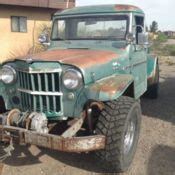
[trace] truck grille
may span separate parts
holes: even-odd
[[[60,102],[62,93],[60,93],[60,83],[59,85],[60,79],[60,73],[59,71],[45,72],[33,72],[33,73],[25,71],[19,71],[18,69],[17,73],[18,77],[19,85],[18,91],[21,93],[21,103],[23,110],[42,112],[46,113],[46,115],[51,116],[56,116],[61,110],[61,106]]]

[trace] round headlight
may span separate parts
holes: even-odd
[[[3,83],[7,84],[11,84],[15,82],[16,78],[16,73],[15,69],[10,66],[6,66],[8,65],[5,66],[4,65],[0,71],[0,79]]]
[[[73,90],[79,88],[82,83],[82,77],[81,73],[73,69],[69,69],[65,71],[62,77],[62,79],[64,86],[68,89]]]

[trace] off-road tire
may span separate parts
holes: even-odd
[[[152,85],[148,86],[148,89],[146,93],[145,94],[146,97],[151,99],[155,99],[158,98],[159,90],[159,64],[157,63],[155,76],[154,79],[154,83]]]
[[[106,136],[106,148],[103,150],[96,152],[97,157],[100,158],[101,163],[104,170],[108,173],[115,173],[122,172],[126,171],[129,167],[134,157],[138,141],[140,131],[141,117],[141,111],[140,102],[139,100],[137,101],[132,98],[123,96],[116,100],[107,102],[106,101],[104,110],[101,113],[98,120],[96,127],[96,132],[97,134],[101,134]],[[127,128],[129,122],[133,117],[136,122],[136,125],[134,135],[133,143],[130,150],[128,154],[124,154],[124,145],[125,135]]]

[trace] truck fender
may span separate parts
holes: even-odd
[[[114,100],[121,96],[131,84],[132,82],[133,84],[134,79],[132,75],[124,74],[126,75],[117,75],[111,76],[107,78],[100,80],[94,83],[90,86],[89,85],[88,91],[88,95],[87,93],[88,99],[91,99],[101,101],[107,101]]]
[[[151,55],[148,56],[147,65],[147,74],[148,86],[152,85],[154,82],[154,78],[156,73],[156,69],[158,62],[158,57]]]

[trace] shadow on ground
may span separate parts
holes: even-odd
[[[12,166],[20,166],[31,165],[41,163],[40,159],[39,161],[40,156],[41,156],[45,153],[42,153],[36,156],[32,155],[28,148],[28,147],[16,145],[13,147],[16,149],[12,152],[12,156],[7,158],[4,162],[4,163],[9,165]]]
[[[142,98],[141,100],[143,116],[144,115],[148,117],[157,118],[165,121],[170,122],[173,124],[175,124],[175,77],[173,78],[163,78],[162,76],[159,91],[159,95],[158,99],[156,99],[150,100],[152,99]]]
[[[92,172],[100,173],[104,173],[104,172],[101,167],[93,153],[88,154],[82,153],[84,154],[72,153],[65,153],[61,152],[42,148],[40,153],[37,155],[32,155],[28,148],[23,146],[15,146],[15,151],[13,151],[13,153],[11,157],[8,158],[3,162],[11,166],[22,166],[36,164],[40,164],[41,162],[39,159],[44,155],[48,155],[56,160],[57,160],[67,165],[85,170]]]
[[[175,148],[172,148],[167,146],[159,145],[153,151],[151,156],[149,160],[147,171],[147,175],[174,175],[175,173]]]

